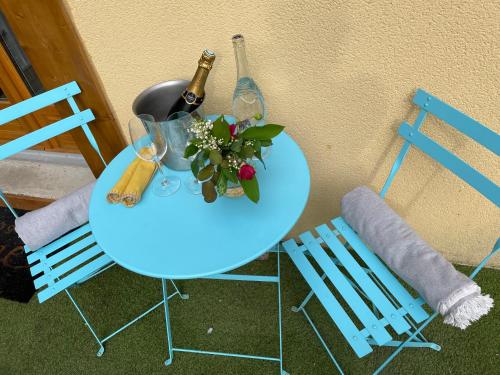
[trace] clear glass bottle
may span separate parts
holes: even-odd
[[[233,96],[232,110],[234,115],[238,121],[238,131],[241,131],[250,126],[262,125],[266,123],[267,112],[263,96],[258,86],[251,76],[246,55],[244,38],[240,33],[232,37],[233,44],[237,68],[237,81]]]

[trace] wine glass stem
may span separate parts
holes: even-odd
[[[156,161],[159,170],[163,178],[162,179],[161,184],[165,186],[166,185],[168,185],[168,180],[166,175],[164,171],[163,170],[162,165],[159,158],[155,158],[155,163]]]

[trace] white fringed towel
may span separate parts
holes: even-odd
[[[88,211],[90,198],[95,182],[91,183],[63,197],[40,209],[29,212],[23,215],[15,220],[15,229],[20,238],[28,247],[32,251],[39,249],[70,231],[88,222]]]
[[[482,316],[487,314],[493,306],[493,301],[490,296],[481,294],[481,289],[475,282],[456,270],[451,263],[418,236],[414,230],[374,192],[365,186],[354,189],[342,198],[342,216],[349,225],[357,232],[360,237],[391,269],[411,286],[422,296],[432,309],[443,315],[445,323],[463,329],[467,327]]]

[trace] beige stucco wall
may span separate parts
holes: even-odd
[[[417,87],[421,87],[459,108],[498,132],[500,128],[500,3],[496,1],[330,1],[271,1],[267,0],[239,1],[66,0],[85,45],[101,77],[108,96],[123,126],[128,122],[134,97],[145,87],[165,79],[190,78],[202,49],[208,47],[216,51],[218,56],[208,84],[207,108],[215,112],[229,112],[235,77],[231,35],[240,31],[246,37],[248,53],[254,75],[266,98],[272,121],[286,125],[288,131],[305,151],[312,173],[312,189],[308,205],[294,233],[321,223],[338,214],[341,195],[363,183],[379,190],[402,143],[395,131],[403,120],[414,119],[415,111],[410,100]],[[499,210],[460,180],[415,150],[411,154],[386,198],[421,234],[450,260],[465,263],[477,263],[493,244],[498,234],[500,219]],[[500,163],[493,161],[490,153],[482,150],[449,128],[430,122],[424,129],[499,183]],[[491,263],[500,266],[500,255]],[[294,178],[292,165],[289,178]]]

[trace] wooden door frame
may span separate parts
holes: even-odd
[[[127,145],[113,110],[105,94],[102,83],[87,53],[67,8],[63,0],[22,0],[0,0],[0,8],[21,45],[46,91],[71,81],[76,80],[83,92],[75,97],[81,109],[91,108],[97,120],[92,121],[89,125],[99,145],[104,159],[108,162]],[[99,176],[103,169],[102,163],[90,144],[81,128],[71,130],[71,134],[87,163],[95,176]],[[73,114],[66,102],[61,102],[55,106],[63,117]]]

